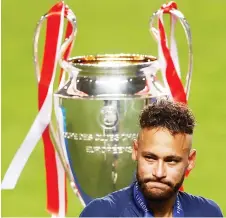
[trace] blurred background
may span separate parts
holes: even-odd
[[[222,0],[177,0],[178,6],[187,19],[191,27],[193,42],[194,64],[189,104],[195,115],[198,123],[194,136],[194,145],[198,153],[196,167],[185,182],[185,191],[212,199],[218,203],[226,216],[226,205],[225,201],[226,187],[226,157],[226,93],[225,89],[226,83],[226,1]],[[2,179],[15,153],[25,137],[37,113],[37,84],[34,72],[32,42],[36,23],[44,13],[48,11],[51,6],[57,2],[53,0],[45,0],[34,1],[26,0],[20,1],[2,0],[2,153],[1,161],[2,165]],[[110,1],[97,0],[93,1],[85,0],[65,0],[77,16],[78,26],[78,32],[72,56],[79,55],[113,53],[135,53],[157,55],[157,45],[150,34],[148,27],[149,18],[165,1],[160,0],[122,1],[118,0]],[[46,205],[44,161],[42,141],[38,143],[25,168],[15,189],[8,191],[2,191],[2,216],[18,217],[47,216]],[[182,71],[187,72],[187,55],[188,51],[184,34],[178,26],[177,40],[179,49],[179,55]],[[69,186],[69,195],[68,216],[78,216],[82,208]],[[44,31],[42,31],[41,46],[44,38]]]

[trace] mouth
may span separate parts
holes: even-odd
[[[148,182],[147,185],[152,189],[153,188],[164,189],[170,186],[167,186],[169,185],[159,182]]]

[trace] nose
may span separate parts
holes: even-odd
[[[160,180],[161,179],[165,178],[166,176],[166,170],[164,164],[164,162],[160,160],[158,161],[156,161],[155,165],[154,165],[152,173],[154,177]]]

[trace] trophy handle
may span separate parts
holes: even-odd
[[[44,15],[43,15],[37,24],[34,36],[33,43],[33,54],[35,70],[36,77],[38,82],[40,81],[40,71],[38,55],[38,45],[41,27],[48,17],[55,16],[61,16],[63,15],[59,12],[51,12]],[[68,8],[66,8],[65,12],[64,16],[71,24],[73,28],[72,32],[69,38],[70,40],[70,42],[68,43],[67,43],[67,47],[64,46],[65,50],[66,50],[71,41],[72,41],[76,32],[76,18],[73,12]],[[54,141],[57,145],[60,145],[59,139],[59,135],[54,130],[54,128],[52,122],[50,124],[51,135],[52,134]],[[59,150],[60,147],[61,146],[57,146]],[[69,42],[68,41],[66,38],[66,42]],[[60,154],[62,154],[61,151]]]
[[[59,56],[58,58],[61,66],[66,72],[67,70],[66,69],[68,65],[67,63],[64,59],[64,57],[63,57],[68,47],[75,37],[77,33],[77,26],[76,17],[74,13],[68,8],[67,7],[67,12],[65,16],[64,16],[71,24],[72,28],[72,32],[68,38],[66,39],[65,40],[61,47],[59,53],[58,51]],[[43,16],[42,16],[37,25],[36,28],[33,41],[34,41],[33,46],[33,52],[34,60],[35,70],[37,81],[41,80],[40,79],[40,70],[38,56],[38,44],[40,33],[40,32],[42,25],[47,18],[51,16],[58,15],[58,16],[62,14],[58,13],[54,12],[55,13],[48,13]]]
[[[178,10],[174,8],[172,8],[171,10],[170,8],[170,13],[174,15],[174,16],[178,18],[185,32],[186,38],[187,40],[189,53],[188,54],[188,70],[186,76],[186,81],[184,87],[186,95],[187,100],[188,99],[190,90],[191,81],[193,64],[193,58],[192,43],[192,39],[190,27],[187,21],[182,13]],[[156,30],[157,29],[153,28],[153,24],[156,17],[160,15],[160,13],[164,13],[163,12],[160,8],[160,10],[156,11],[151,17],[149,24],[150,31],[153,35],[156,40]]]
[[[68,176],[70,180],[70,184],[73,190],[83,205],[84,205],[83,199],[82,199],[74,182],[73,176],[70,171],[68,167],[69,167],[68,161],[64,158],[64,151],[62,147],[60,142],[61,140],[58,132],[54,130],[54,126],[52,122],[50,122],[49,125],[50,126],[50,130],[54,144],[56,145],[55,148],[57,150],[60,159],[63,164],[64,169]],[[40,71],[38,55],[38,45],[41,27],[48,17],[55,16],[61,16],[63,15],[59,12],[51,12],[42,16],[38,23],[37,24],[35,31],[33,42],[33,54],[35,70],[36,77],[38,82],[40,81]],[[64,55],[68,47],[69,47],[73,40],[76,35],[77,31],[76,21],[76,17],[72,11],[66,5],[65,9],[65,13],[63,14],[64,18],[65,18],[70,22],[72,29],[70,36],[66,39],[61,48],[58,52],[58,58],[56,59],[60,59],[60,63],[63,62],[67,63],[64,59]],[[61,79],[59,87],[63,84]],[[65,70],[65,66],[63,69]]]

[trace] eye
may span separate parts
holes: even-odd
[[[145,159],[149,161],[153,161],[157,159],[156,158],[152,156],[148,155],[147,155],[143,157],[145,158]]]
[[[181,161],[174,159],[169,159],[164,161],[171,165],[175,165]]]
[[[166,162],[170,163],[175,164],[178,162],[174,160],[170,160],[166,161]]]

